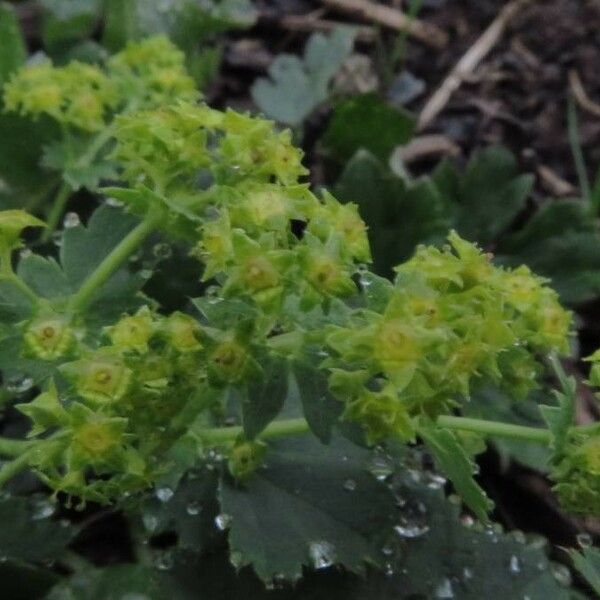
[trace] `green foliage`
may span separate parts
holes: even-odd
[[[13,8],[8,4],[3,2],[0,6],[0,85],[4,84],[12,72],[21,66],[26,61],[26,47],[20,29],[17,17]]]
[[[359,148],[364,148],[382,161],[387,161],[395,147],[407,143],[412,136],[415,128],[415,121],[407,112],[387,105],[374,94],[366,94],[343,100],[335,107],[333,115],[321,140],[326,150],[334,156],[339,162],[347,162]]]
[[[570,554],[574,567],[584,578],[597,595],[600,596],[600,552],[597,548],[589,547],[585,547],[581,552],[571,551]]]
[[[269,68],[270,79],[262,78],[256,81],[252,88],[252,96],[258,108],[268,116],[282,123],[297,127],[319,105],[329,98],[329,86],[332,79],[352,50],[354,35],[352,28],[337,28],[329,37],[319,33],[314,34],[309,38],[302,59],[290,54],[280,54]]]
[[[479,232],[484,213],[473,190],[502,205],[483,234],[489,244],[523,204],[530,183],[503,152],[482,154],[461,177],[443,167],[433,178],[406,182],[385,172],[377,158],[365,152],[355,154],[338,187],[358,195],[343,205],[324,189],[317,195],[301,180],[307,173],[289,130],[280,130],[272,122],[232,110],[218,111],[200,102],[183,53],[163,35],[130,42],[132,23],[106,33],[121,49],[104,62],[29,63],[13,72],[4,88],[5,108],[25,123],[52,124],[42,164],[63,180],[43,241],[53,234],[71,190],[84,186],[111,197],[82,224],[67,221],[56,237],[60,250],[21,240],[44,222],[22,210],[0,210],[0,359],[4,403],[17,414],[14,438],[0,438],[0,486],[28,468],[66,507],[84,510],[93,502],[124,510],[138,563],[101,569],[83,566],[62,551],[73,535],[70,527],[56,533],[51,522],[20,528],[32,515],[27,501],[7,497],[0,546],[16,569],[57,554],[74,576],[56,586],[49,597],[233,597],[245,584],[255,597],[298,597],[294,587],[307,573],[306,589],[359,598],[443,594],[464,588],[466,598],[507,591],[516,595],[566,597],[548,572],[544,554],[493,531],[461,526],[458,508],[445,500],[440,476],[423,469],[424,458],[408,445],[426,448],[478,520],[487,521],[491,503],[474,480],[471,454],[481,450],[481,434],[514,436],[552,445],[557,494],[572,508],[600,513],[596,499],[597,431],[571,427],[559,394],[560,419],[550,418],[550,430],[462,418],[472,392],[493,384],[515,397],[528,395],[542,370],[539,356],[568,352],[572,315],[560,306],[556,293],[526,267],[495,267],[489,255],[448,228],[452,223]],[[350,49],[353,33],[346,30],[312,38],[294,76],[316,93],[295,108],[290,123],[325,99],[331,77]],[[145,285],[174,250],[194,257],[189,276],[204,293],[190,304],[186,285],[173,285],[167,307],[162,292]],[[63,22],[65,48],[80,36],[94,7],[47,2],[49,24]],[[379,180],[389,205],[368,204],[371,183]],[[358,211],[361,207],[387,230],[384,237],[367,228]],[[403,222],[402,259],[389,263]],[[370,272],[372,235],[375,268],[395,274],[388,280]],[[259,88],[278,95],[290,82],[278,81]],[[413,246],[424,233],[444,246]],[[190,14],[182,1],[164,21]],[[31,579],[46,587],[51,580],[42,569]],[[344,148],[373,142],[361,137],[342,143]],[[212,561],[227,580],[220,583],[208,567]],[[108,8],[126,16],[124,6],[111,2]],[[226,551],[239,576],[220,559]],[[493,577],[488,569],[502,565],[503,573]]]

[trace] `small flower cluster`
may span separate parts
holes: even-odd
[[[106,68],[74,61],[64,66],[54,66],[51,61],[46,59],[30,64],[16,72],[4,88],[4,109],[37,118],[45,114],[65,127],[85,133],[97,133],[103,129],[113,114],[132,104],[138,108],[166,104],[180,98],[193,100],[197,95],[193,79],[187,75],[184,66],[184,55],[163,35],[136,43],[131,43],[122,51],[110,58]]]
[[[469,396],[471,385],[482,379],[508,386],[511,392],[524,395],[534,384],[538,368],[534,355],[567,350],[571,315],[560,306],[556,293],[523,267],[514,271],[497,268],[491,264],[490,257],[452,232],[448,239],[452,245],[441,250],[431,247],[420,247],[413,258],[396,269],[397,277],[394,286],[390,282],[384,286],[386,299],[380,310],[369,308],[355,313],[347,325],[331,328],[326,342],[335,355],[324,363],[332,368],[331,389],[347,405],[346,417],[365,424],[370,442],[376,442],[393,434],[409,440],[415,434],[410,420],[422,415],[434,417],[459,405],[458,399]],[[382,305],[383,295],[380,290],[376,297],[377,305]]]
[[[39,317],[24,325],[24,340],[28,354],[42,360],[55,360],[61,356],[63,360],[47,390],[30,402],[18,406],[33,421],[31,436],[43,435],[45,451],[33,462],[41,476],[52,488],[95,501],[104,501],[125,489],[130,491],[145,487],[167,466],[159,458],[185,431],[177,416],[187,406],[195,417],[212,408],[201,392],[207,378],[207,353],[198,322],[188,315],[176,312],[164,317],[144,307],[135,314],[124,316],[112,326],[105,328],[98,347],[84,343],[73,327],[55,317]],[[103,478],[88,481],[89,469]]]

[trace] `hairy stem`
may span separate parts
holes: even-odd
[[[161,216],[161,212],[155,212],[151,210],[146,215],[142,221],[124,237],[121,241],[105,258],[84,282],[78,292],[72,296],[68,308],[71,313],[75,313],[85,311],[94,294],[137,249],[144,241],[157,227]]]
[[[45,243],[51,239],[52,235],[57,228],[60,220],[64,212],[66,205],[73,190],[69,184],[64,181],[59,188],[50,211],[47,218],[47,227],[43,232],[40,241]]]

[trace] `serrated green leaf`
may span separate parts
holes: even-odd
[[[572,551],[569,553],[574,565],[575,569],[581,574],[600,598],[600,549],[592,547],[582,549],[582,552]]]
[[[242,418],[244,433],[248,439],[253,439],[273,420],[282,409],[288,392],[289,370],[287,362],[283,359],[269,358],[260,362],[263,369],[261,379],[248,383],[247,397],[242,405]]]
[[[340,102],[335,108],[333,115],[321,140],[327,150],[337,159],[342,162],[346,162],[361,148],[366,149],[379,159],[386,162],[395,147],[407,143],[412,137],[415,127],[415,119],[406,111],[388,105],[375,94],[363,94]]]
[[[483,490],[473,479],[474,465],[462,446],[451,431],[437,428],[433,425],[425,425],[419,427],[418,433],[433,456],[439,468],[452,482],[457,492],[466,504],[480,520],[487,522],[489,510],[494,506]]]
[[[330,81],[351,52],[354,39],[354,30],[347,27],[340,27],[328,36],[318,33],[312,34],[306,45],[303,58],[288,54],[280,54],[269,68],[269,78],[259,78],[251,88],[252,98],[262,112],[279,122],[294,126],[300,125],[305,118],[320,104],[328,98]]]
[[[18,18],[13,7],[3,1],[0,5],[0,89],[8,79],[11,73],[19,67],[25,62],[27,54],[25,42],[21,30]]]
[[[343,409],[343,404],[334,398],[330,391],[325,373],[321,371],[307,361],[295,361],[292,368],[295,381],[302,406],[303,413],[313,433],[322,443],[326,444],[330,442],[333,429],[339,418]]]
[[[218,507],[216,499],[217,479],[215,472],[203,471],[192,478],[188,478],[181,482],[168,501],[161,501],[156,496],[145,501],[140,509],[143,525],[149,535],[159,535],[168,532],[176,532],[178,547],[200,552],[204,550],[213,543],[218,532],[214,524],[214,519],[218,511]]]
[[[5,280],[0,280],[0,318],[3,323],[18,322],[24,320],[33,313],[33,305],[31,299],[20,289],[12,282]]]
[[[52,298],[65,297],[72,293],[73,289],[60,266],[53,258],[45,258],[36,254],[31,254],[21,259],[18,265],[17,274],[38,296],[46,298]]]
[[[0,529],[0,556],[13,559],[28,561],[40,561],[46,559],[55,559],[59,557],[73,537],[75,530],[71,527],[65,527],[50,518],[48,512],[52,513],[51,506],[47,498],[40,496],[27,497],[29,498],[5,497],[0,500],[0,521],[2,525]]]
[[[553,390],[558,406],[541,405],[540,410],[544,419],[553,435],[553,441],[552,446],[556,455],[561,456],[568,439],[568,433],[574,421],[577,399],[577,383],[574,377],[567,377],[559,361],[556,357],[552,357],[551,361],[560,383],[562,390]]]
[[[464,175],[460,175],[447,163],[441,165],[433,175],[433,179],[445,200],[448,212],[452,216],[455,228],[461,236],[485,245],[490,243],[509,226],[525,205],[526,200],[531,191],[534,180],[532,175],[519,175],[516,159],[508,150],[502,147],[491,147],[474,154],[468,164]]]
[[[359,151],[348,163],[334,189],[336,197],[345,202],[354,202],[358,204],[361,215],[369,227],[368,233],[372,251],[375,272],[384,276],[390,276],[393,267],[411,256],[417,243],[434,243],[443,241],[451,225],[447,218],[443,200],[434,184],[426,178],[409,183],[394,175],[387,167],[371,154],[365,151]]]
[[[569,304],[579,304],[590,300],[600,294],[600,236],[584,202],[575,200],[547,201],[534,215],[523,228],[509,236],[504,236],[500,241],[498,249],[499,260],[511,266],[525,263],[537,273],[549,278],[553,287],[558,291],[563,301]]]
[[[545,390],[534,391],[527,398],[516,400],[505,391],[491,385],[477,388],[471,395],[471,401],[464,406],[464,416],[477,418],[532,427],[545,427],[544,421],[540,412],[540,401],[548,402],[549,391]],[[499,453],[504,465],[513,460],[533,469],[543,472],[548,471],[551,452],[549,448],[538,443],[504,438],[490,438],[489,440]]]
[[[241,487],[227,480],[222,481],[219,492],[222,511],[232,517],[229,538],[231,551],[237,565],[251,564],[261,578],[269,582],[277,573],[288,580],[298,580],[302,575],[303,565],[312,566],[320,562],[342,564],[350,571],[363,572],[366,563],[376,564],[381,562],[377,537],[391,522],[394,505],[390,492],[367,471],[369,453],[341,439],[335,439],[326,448],[309,436],[275,442],[268,451],[265,467],[259,471]]]
[[[91,36],[99,18],[101,9],[101,0],[41,0],[44,11],[42,25],[42,37],[47,51],[54,59],[61,61],[65,59],[68,52],[73,45],[83,39]]]
[[[12,600],[30,600],[38,598],[43,598],[53,585],[55,585],[60,579],[59,575],[48,569],[13,560],[6,560],[0,563],[0,579],[2,582],[2,591],[3,597]]]

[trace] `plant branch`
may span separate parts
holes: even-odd
[[[47,227],[42,234],[40,241],[43,243],[50,241],[52,235],[57,228],[60,220],[64,212],[66,205],[73,190],[69,184],[64,181],[59,188],[47,218]]]
[[[524,440],[544,444],[549,444],[552,440],[552,434],[548,429],[523,426],[508,423],[463,417],[451,416],[440,416],[437,420],[437,425],[443,428],[455,430],[468,431],[494,437],[501,437]]]
[[[19,456],[29,448],[34,442],[28,440],[24,440],[0,437],[0,455],[16,457]]]
[[[121,241],[105,258],[84,282],[78,292],[72,296],[68,308],[69,312],[74,313],[80,312],[86,309],[94,294],[137,249],[144,241],[157,227],[161,217],[161,212],[150,210],[141,222],[124,237]]]
[[[304,418],[286,419],[285,420],[275,421],[268,425],[258,437],[261,439],[268,439],[290,435],[306,434],[309,430],[309,426],[307,422]],[[226,444],[234,441],[244,433],[243,427],[238,426],[207,429],[200,432],[199,435],[203,442],[209,445],[217,446]]]
[[[24,470],[29,466],[30,456],[32,452],[32,449],[27,450],[29,451],[24,452],[17,457],[0,468],[0,487],[19,473]]]

